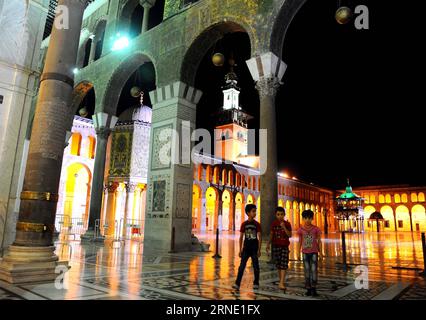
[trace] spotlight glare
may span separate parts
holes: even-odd
[[[112,49],[112,51],[119,51],[124,49],[128,47],[129,45],[129,39],[125,36],[123,36],[119,38],[114,42]]]

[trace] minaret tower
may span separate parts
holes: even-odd
[[[222,87],[224,100],[222,109],[219,113],[218,125],[215,128],[215,157],[218,158],[234,162],[238,162],[238,158],[241,157],[247,156],[248,152],[248,144],[247,140],[248,130],[247,122],[253,117],[244,112],[239,103],[240,88],[238,86],[238,78],[234,71],[235,62],[231,58],[229,62],[230,66],[230,72],[228,72],[225,77],[225,85]]]

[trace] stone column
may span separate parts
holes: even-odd
[[[188,131],[188,123],[193,130],[195,125],[196,115],[196,106],[201,96],[201,92],[181,82],[176,82],[160,88],[150,93],[153,108],[151,136],[151,148],[149,164],[147,205],[145,225],[144,250],[151,249],[170,250],[172,241],[172,231],[175,227],[175,251],[185,251],[191,249],[192,204],[193,172],[190,150],[191,146],[190,133],[182,140],[182,131]],[[173,132],[179,133],[180,142],[173,138]],[[181,149],[185,149],[183,154],[177,155]],[[174,159],[170,159],[171,154]]]
[[[127,222],[128,219],[132,219],[132,215],[134,208],[135,191],[137,186],[135,183],[128,183],[126,187],[126,199],[124,217],[122,225],[123,228],[122,233],[122,237],[125,238],[127,237],[127,230],[126,226]]]
[[[149,12],[153,5],[150,1],[145,1],[141,0],[141,5],[143,6],[144,10],[143,20],[142,27],[142,34],[148,31],[149,17]]]
[[[273,214],[278,202],[278,193],[277,174],[278,170],[277,161],[277,141],[276,120],[275,97],[286,69],[286,65],[277,56],[269,52],[246,61],[259,93],[260,103],[260,129],[267,129],[266,154],[260,153],[260,161],[261,167],[265,167],[266,161],[266,169],[260,180],[261,210],[261,221],[263,234],[267,237],[274,215]]]
[[[201,203],[201,207],[200,218],[201,219],[200,224],[200,230],[203,234],[206,230],[206,203],[205,192],[203,191]]]
[[[107,150],[108,138],[118,119],[117,117],[109,115],[105,113],[98,113],[93,116],[94,124],[97,136],[96,145],[96,152],[94,169],[91,193],[88,230],[81,238],[82,241],[88,241],[93,240],[98,241],[102,241],[102,238],[95,238],[95,224],[96,220],[100,219],[104,186],[106,152]]]
[[[116,213],[116,205],[115,207],[116,199],[116,192],[119,185],[118,183],[114,182],[115,183],[110,183],[107,188],[108,192],[107,200],[106,205],[106,212],[105,217],[102,228],[106,227],[107,225],[107,230],[103,229],[103,236],[106,237],[110,237],[110,238],[114,237]]]
[[[92,35],[91,38],[92,40],[90,52],[88,64],[92,63],[94,61],[95,57],[97,44],[97,40],[98,40],[96,36]]]
[[[70,112],[71,97],[74,83],[73,72],[76,62],[83,13],[88,1],[60,0],[58,4],[68,7],[69,19],[69,28],[53,28],[44,69],[42,74],[27,162],[20,208],[15,241],[8,249],[7,253],[0,264],[0,279],[13,283],[54,280],[58,275],[55,271],[59,258],[54,254],[53,237],[55,217],[58,195],[64,144]]]

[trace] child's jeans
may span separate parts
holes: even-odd
[[[238,271],[236,282],[237,285],[240,286],[243,275],[248,259],[251,258],[254,271],[254,283],[255,285],[259,285],[259,275],[260,271],[258,257],[258,251],[257,247],[252,247],[254,248],[244,248],[242,253],[240,265]]]
[[[307,289],[314,288],[316,288],[318,276],[317,278],[318,268],[318,254],[316,253],[303,253],[304,272],[305,274],[305,286]]]

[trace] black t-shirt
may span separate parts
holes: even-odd
[[[261,225],[255,220],[251,220],[253,221],[246,220],[248,221],[243,222],[241,226],[240,231],[242,233],[244,233],[244,248],[254,248],[258,246],[258,240],[257,233],[261,233]]]

